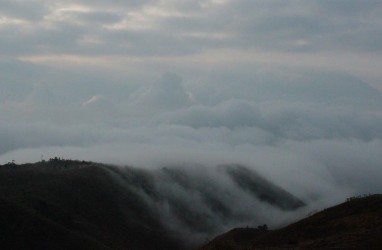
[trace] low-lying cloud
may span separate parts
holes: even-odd
[[[361,1],[236,1],[226,0],[176,1],[95,1],[85,0],[77,1],[45,0],[21,1],[0,0],[0,51],[0,163],[14,162],[21,163],[59,157],[133,166],[153,172],[163,196],[186,206],[196,204],[194,212],[212,220],[215,232],[238,226],[254,217],[255,222],[277,226],[310,210],[337,203],[352,195],[381,192],[382,140],[382,93],[367,84],[381,88],[381,1],[373,0]],[[277,211],[250,199],[214,168],[223,164],[240,164],[254,170],[307,203],[306,210],[295,213]],[[210,181],[224,204],[246,216],[220,223],[203,202],[201,196],[167,181],[158,172],[165,166],[182,167],[193,181],[204,183]],[[174,220],[168,204],[147,200],[162,211],[163,218]],[[179,221],[172,221],[171,226],[185,230]],[[247,211],[256,204],[258,211]],[[232,197],[224,196],[228,188]]]
[[[314,193],[323,197],[331,195],[333,189],[344,190],[343,196],[357,193],[380,192],[378,169],[382,161],[380,150],[382,134],[382,114],[376,105],[381,103],[381,94],[367,85],[350,77],[322,72],[326,84],[321,85],[319,74],[309,76],[301,72],[292,72],[295,78],[274,84],[281,79],[276,75],[272,82],[268,73],[255,77],[252,83],[242,86],[233,82],[210,82],[208,92],[202,93],[203,85],[190,87],[174,74],[166,74],[155,82],[138,86],[123,99],[116,95],[100,93],[92,96],[70,95],[74,90],[67,92],[49,85],[30,84],[22,95],[3,95],[1,102],[2,122],[0,127],[1,145],[1,163],[13,160],[17,162],[38,161],[42,154],[45,158],[57,156],[144,167],[160,167],[167,164],[178,165],[185,163],[196,163],[211,166],[228,163],[240,163],[254,168],[303,197],[308,197]],[[9,89],[7,85],[1,85],[3,93],[22,93],[16,90]],[[325,95],[328,89],[332,88],[330,95]]]
[[[59,88],[60,84],[54,85],[30,82],[29,88],[1,86],[2,95],[0,108],[3,119],[0,124],[0,163],[6,163],[14,160],[18,163],[31,162],[57,157],[115,164],[119,166],[132,166],[148,171],[160,198],[153,198],[142,190],[133,186],[134,192],[145,201],[150,213],[155,214],[169,230],[186,241],[201,242],[233,227],[246,226],[255,226],[266,223],[273,228],[284,225],[311,212],[345,200],[349,196],[367,193],[379,193],[381,189],[382,143],[382,114],[380,110],[382,94],[353,77],[325,72],[314,74],[307,72],[290,70],[289,74],[294,76],[283,80],[276,71],[273,79],[268,73],[258,72],[251,80],[235,83],[233,77],[224,81],[208,78],[201,85],[193,84],[172,73],[165,74],[156,81],[124,89],[123,85],[97,85],[88,96],[81,91],[81,85],[69,85],[73,88]],[[240,164],[257,173],[305,202],[306,206],[295,211],[286,211],[259,200],[219,170],[218,165]],[[180,170],[180,179],[171,179],[171,172]],[[199,220],[203,218],[203,224],[194,225],[190,219]],[[177,182],[185,180],[186,184]]]

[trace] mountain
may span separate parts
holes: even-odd
[[[284,210],[294,210],[299,208],[305,206],[304,202],[303,202],[288,192],[267,180],[255,172],[250,170],[244,166],[238,165],[232,165],[228,166],[222,166],[235,183],[243,189],[259,198],[259,199],[277,207]]]
[[[31,164],[20,164],[10,163],[0,166],[0,245],[5,249],[171,249],[193,249],[206,239],[224,230],[246,223],[250,220],[265,220],[260,211],[288,211],[300,208],[305,205],[301,200],[259,175],[255,171],[240,165],[227,165],[214,168],[206,168],[202,166],[170,166],[153,169],[141,169],[130,167],[118,167],[97,163],[54,158],[47,161],[43,161]],[[244,204],[240,207],[236,206],[240,203]]]
[[[56,159],[48,162],[32,164],[1,166],[0,177],[0,244],[3,249],[157,249],[181,249],[180,243],[169,235],[161,224],[147,212],[147,207],[139,196],[129,190],[118,185],[108,173],[104,165],[92,163],[60,160]]]
[[[276,230],[268,230],[260,226],[259,228],[237,228],[217,237],[199,249],[202,250],[213,250],[217,249],[221,250],[252,249],[381,249],[382,245],[382,195],[372,195],[365,197],[357,197],[349,199],[346,202],[322,211],[283,228]]]

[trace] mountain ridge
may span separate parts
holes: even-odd
[[[263,230],[260,228],[236,228],[223,234],[218,236],[203,246],[198,250],[211,250],[220,249],[224,250],[261,249],[380,249],[382,245],[382,194],[375,194],[366,197],[349,199],[345,202],[335,206],[326,209],[289,225],[283,228],[274,230]]]
[[[98,163],[54,158],[47,161],[19,165],[11,162],[0,166],[0,220],[2,221],[0,233],[8,236],[0,237],[0,244],[11,249],[24,248],[28,245],[35,245],[42,249],[55,248],[54,243],[66,249],[71,248],[78,243],[81,249],[194,249],[206,238],[215,235],[224,228],[228,228],[262,218],[253,217],[254,211],[248,211],[247,207],[238,208],[234,205],[244,199],[251,199],[247,205],[261,206],[278,211],[282,208],[279,204],[288,204],[287,209],[296,209],[295,200],[301,207],[304,203],[283,189],[246,167],[233,164],[206,170],[201,166],[170,166],[153,169],[145,169],[130,167],[120,167]],[[243,171],[251,177],[245,180],[245,187],[236,176],[241,176]],[[269,202],[269,198],[280,200],[275,203]]]

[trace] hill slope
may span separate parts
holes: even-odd
[[[330,208],[281,229],[272,231],[268,231],[260,229],[246,228],[240,228],[234,229],[216,238],[204,246],[199,249],[203,250],[254,249],[381,249],[382,245],[382,195],[374,195],[367,197],[354,199]]]
[[[288,192],[267,180],[258,174],[241,165],[231,165],[229,166],[222,166],[230,177],[239,187],[257,197],[261,200],[279,208],[283,210],[294,210],[299,208],[305,206],[304,202],[303,202]]]
[[[2,166],[0,172],[0,245],[6,249],[147,249],[180,249],[180,243],[169,235],[165,229],[152,214],[148,213],[146,205],[138,195],[130,190],[119,185],[112,179],[103,165],[86,162],[62,161],[53,161],[51,162],[10,166]]]
[[[191,249],[199,245],[204,240],[223,230],[247,223],[248,220],[265,219],[260,215],[256,219],[257,211],[248,211],[255,207],[290,211],[305,205],[301,200],[249,169],[239,165],[222,166],[208,170],[202,166],[195,167],[183,166],[152,169],[140,169],[129,167],[118,167],[89,162],[55,159],[45,162],[17,165],[12,163],[0,166],[0,245],[7,249],[87,249]],[[247,207],[237,208],[236,204],[244,199],[247,201]]]

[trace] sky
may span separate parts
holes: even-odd
[[[382,42],[382,2],[378,0],[315,0],[208,0],[192,1],[168,0],[112,1],[84,0],[0,0],[0,164],[14,160],[18,163],[40,161],[54,156],[149,168],[193,163],[208,166],[230,163],[240,163],[254,169],[303,199],[308,200],[314,197],[325,204],[342,200],[351,195],[381,192],[382,164]]]

